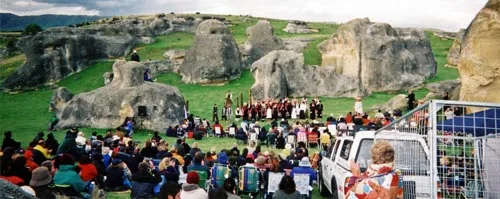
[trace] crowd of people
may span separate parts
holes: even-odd
[[[216,150],[215,147],[207,151],[202,150],[196,141],[191,145],[187,144],[185,138],[178,138],[175,143],[169,143],[157,132],[141,146],[124,132],[119,129],[107,131],[105,135],[100,135],[94,132],[88,137],[77,129],[68,130],[64,139],[61,143],[54,139],[53,132],[45,136],[43,132],[38,133],[29,144],[27,148],[23,148],[21,144],[13,139],[12,132],[6,132],[3,142],[0,166],[0,178],[20,187],[19,189],[39,198],[54,198],[60,194],[88,198],[92,195],[104,194],[99,188],[109,192],[130,190],[130,198],[149,198],[157,196],[161,198],[239,198],[236,194],[239,168],[245,167],[254,168],[260,173],[259,186],[267,184],[267,177],[269,172],[287,172],[289,177],[283,178],[280,185],[280,191],[276,193],[278,199],[284,195],[297,196],[297,192],[289,187],[294,186],[293,176],[298,173],[304,173],[312,175],[310,185],[317,175],[315,171],[318,159],[310,161],[307,147],[302,142],[295,148],[288,147],[278,154],[272,151],[262,151],[261,146],[252,143],[242,149],[235,143],[231,149]],[[221,167],[228,168],[225,179],[218,184],[212,168]],[[198,184],[205,179],[213,179],[212,190],[207,192],[207,188]],[[202,175],[194,170],[207,174]],[[250,193],[254,195],[260,193]]]

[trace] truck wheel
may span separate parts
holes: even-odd
[[[332,194],[331,198],[334,199],[338,199],[338,189],[335,178],[332,178],[332,184],[331,182],[332,188]]]

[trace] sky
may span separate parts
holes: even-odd
[[[58,14],[75,15],[96,15],[107,16],[165,13],[175,12],[180,13],[192,13],[196,12],[216,14],[248,15],[273,18],[323,22],[332,22],[343,23],[356,18],[368,17],[371,21],[388,23],[395,27],[433,28],[455,32],[462,28],[466,28],[478,12],[488,0],[0,0],[0,12],[7,12],[19,15]]]

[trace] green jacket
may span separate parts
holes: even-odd
[[[57,154],[68,153],[72,154],[73,155],[75,154],[77,149],[76,144],[75,137],[70,135],[67,135],[64,140],[58,148],[57,153]]]
[[[54,181],[54,184],[59,185],[70,185],[78,192],[82,192],[85,186],[85,185],[80,176],[75,170],[75,166],[73,165],[61,165],[60,167],[55,174],[53,181]]]

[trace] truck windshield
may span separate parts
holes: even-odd
[[[404,175],[427,175],[429,170],[428,163],[428,159],[422,146],[417,140],[387,140],[392,143],[395,151],[395,164],[396,168],[402,171]],[[371,153],[371,148],[374,142],[374,139],[362,139],[357,156],[356,161],[360,167],[362,172],[364,172],[368,166],[372,164]]]

